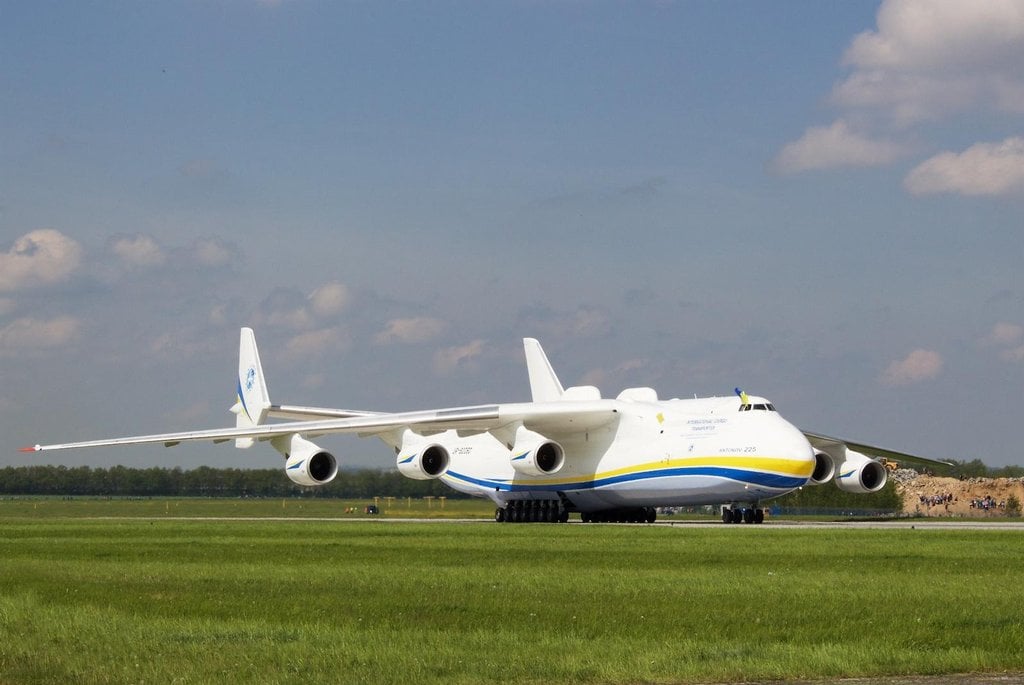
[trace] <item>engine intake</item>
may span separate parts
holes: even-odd
[[[408,429],[404,434],[402,444],[397,454],[397,469],[406,477],[417,480],[427,480],[439,478],[447,472],[450,462],[450,457],[446,448],[440,444],[431,442]]]
[[[847,448],[845,462],[839,467],[836,479],[836,485],[842,490],[853,493],[870,493],[879,491],[885,486],[888,476],[885,467],[878,461],[870,458],[865,455]]]
[[[285,471],[288,476],[295,484],[306,486],[316,486],[323,485],[331,481],[337,476],[338,466],[336,458],[330,453],[297,434],[291,434],[274,438],[271,443],[286,459]]]
[[[828,482],[835,476],[835,463],[832,457],[826,451],[814,450],[815,462],[813,471],[808,483],[812,485],[820,485]]]
[[[564,451],[560,444],[521,426],[516,431],[515,439],[510,458],[512,467],[520,474],[531,476],[540,476],[556,474],[564,465]]]

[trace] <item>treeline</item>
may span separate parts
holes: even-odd
[[[445,496],[450,498],[464,496],[436,480],[419,481],[406,478],[396,471],[384,471],[376,469],[342,470],[332,483],[317,487],[296,486],[281,469],[242,469],[201,467],[189,470],[154,467],[139,469],[117,466],[109,468],[77,467],[39,465],[0,468],[0,494],[18,495],[97,496],[138,497],[163,496],[242,497],[305,497],[354,499],[381,496],[408,497]]]
[[[950,460],[953,465],[947,470],[937,471],[936,475],[964,478],[986,477],[991,478],[1019,478],[1024,477],[1024,466],[1005,466],[996,468],[987,466],[979,458],[971,461],[964,461]]]
[[[835,509],[869,511],[900,511],[903,505],[902,499],[896,491],[894,480],[890,479],[879,492],[865,494],[849,493],[842,490],[833,483],[806,486],[781,497],[771,500],[771,505],[786,508],[817,509]]]
[[[0,494],[15,495],[102,496],[307,497],[356,499],[380,496],[411,497],[441,496],[456,497],[464,496],[436,480],[418,481],[406,478],[394,470],[367,469],[342,471],[332,483],[318,487],[304,487],[292,483],[280,469],[241,469],[201,467],[191,470],[160,468],[137,469],[120,466],[104,468],[38,465],[0,468]],[[873,509],[899,509],[901,504],[891,479],[882,492],[865,495],[846,493],[830,483],[822,486],[808,486],[773,501],[785,507]],[[1024,467],[1014,466],[990,468],[979,460],[968,462],[955,462],[953,467],[940,475],[964,478],[983,477],[1024,477]]]

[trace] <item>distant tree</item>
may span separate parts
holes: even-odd
[[[1021,502],[1016,495],[1010,495],[1006,501],[1006,516],[1017,517],[1021,516]]]
[[[134,469],[123,466],[100,468],[39,465],[35,466],[0,468],[0,494],[17,495],[113,496],[277,497],[370,498],[377,496],[411,497],[444,496],[451,498],[465,497],[437,480],[419,481],[406,478],[395,470],[364,469],[344,470],[329,484],[317,487],[305,487],[294,484],[280,469],[219,469],[203,466],[190,470],[158,468]]]
[[[896,490],[894,481],[889,480],[882,490],[875,493],[862,494],[845,492],[832,483],[806,486],[771,501],[782,507],[825,509],[873,510],[880,511],[898,511],[902,509],[902,499]]]

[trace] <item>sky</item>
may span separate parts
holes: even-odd
[[[0,11],[0,432],[0,465],[278,467],[275,451],[207,444],[20,454],[19,446],[233,425],[239,327],[255,328],[272,402],[391,411],[529,400],[521,338],[539,338],[564,385],[594,384],[612,398],[626,387],[653,386],[662,398],[729,395],[735,386],[771,400],[799,428],[939,459],[980,459],[993,466],[1024,463],[1019,434],[1024,368],[1024,5],[1016,0],[843,2],[347,2],[230,0],[66,3],[7,3]],[[320,441],[346,466],[392,466],[393,454],[379,441],[327,436]]]

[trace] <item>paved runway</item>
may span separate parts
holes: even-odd
[[[578,520],[570,521],[568,525],[605,526],[639,526],[697,528],[713,527],[733,530],[804,529],[809,528],[832,529],[860,529],[955,530],[1024,530],[1024,521],[986,521],[937,519],[933,520],[907,519],[884,521],[807,521],[775,519],[760,525],[744,524],[725,524],[717,520],[699,520],[659,521],[653,524],[619,523],[594,523],[584,524]],[[470,518],[400,518],[366,517],[211,517],[151,516],[147,517],[89,517],[95,520],[140,520],[207,521],[294,522],[332,522],[336,523],[371,522],[382,524],[419,523],[446,524],[513,525],[553,525],[549,524],[498,524],[490,519]]]

